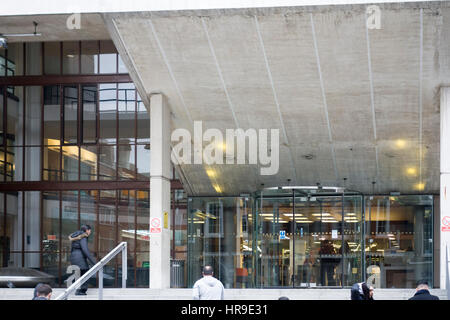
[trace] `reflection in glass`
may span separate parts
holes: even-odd
[[[62,191],[61,223],[61,251],[70,255],[71,248],[71,244],[68,238],[70,234],[80,229],[79,228],[78,205],[78,191]]]
[[[62,180],[67,181],[72,180],[70,181],[78,180],[79,164],[79,146],[62,146]]]
[[[23,58],[24,47],[24,43],[12,43],[8,45],[8,60],[6,64],[7,72],[7,76],[18,76],[23,75],[23,64],[24,56]],[[5,61],[1,58],[4,58],[0,52],[0,74],[3,75],[3,73],[1,73],[5,67]]]
[[[61,67],[60,46],[61,48],[60,42],[45,42],[43,43],[44,47],[44,74],[60,74],[61,72]],[[28,61],[27,64],[28,66]]]
[[[135,152],[135,145],[119,145],[118,155],[119,159],[118,164],[118,174],[120,180],[132,180],[136,178]]]
[[[64,144],[71,144],[77,142],[78,126],[78,86],[64,86],[64,104],[63,108],[64,114]]]
[[[149,145],[136,145],[137,151],[137,179],[140,180],[148,180],[150,177],[150,153],[151,151]]]
[[[98,41],[81,41],[81,74],[97,74],[98,72],[99,45]]]
[[[149,113],[146,108],[139,96],[137,93],[137,142],[140,143],[144,143],[149,144],[150,142],[150,120]]]
[[[44,132],[44,145],[60,145],[60,87],[55,85],[53,86],[44,86],[44,126],[43,128]],[[28,124],[27,129],[28,131]]]
[[[91,235],[88,240],[88,246],[91,253],[95,256],[97,249],[97,244],[96,239],[98,239],[97,230],[97,216],[96,211],[97,197],[98,191],[94,190],[89,191],[80,191],[80,226],[85,224],[89,225],[92,229]]]
[[[129,142],[134,143],[135,139],[136,131],[135,133],[136,101],[135,88],[133,83],[118,83],[118,103],[119,139],[119,143],[125,143]]]
[[[79,56],[80,52],[79,43],[78,41],[71,41],[73,42],[66,41],[68,42],[63,42],[63,74],[78,74],[79,72]]]
[[[82,88],[83,105],[82,106],[82,118],[83,122],[82,126],[83,130],[83,139],[82,143],[96,143],[97,131],[97,86],[84,85]]]
[[[116,143],[117,132],[116,128],[117,110],[117,98],[116,93],[117,84],[99,84],[99,105],[100,127],[100,143],[106,143],[111,144]]]
[[[98,147],[96,146],[82,146],[80,149],[80,180],[97,180],[97,169]]]
[[[112,146],[102,145],[98,148],[100,149],[98,169],[99,171],[99,180],[116,180],[116,164],[117,166],[116,158],[116,154],[117,146]]]
[[[117,73],[117,51],[112,41],[110,40],[103,40],[105,41],[100,41],[100,73]]]
[[[44,151],[43,158],[43,181],[58,181],[60,176],[60,146],[51,146],[49,147],[44,147],[43,150]]]
[[[42,75],[42,47],[43,43],[41,42],[27,42],[26,44],[25,42],[26,52],[26,75]]]
[[[426,279],[432,287],[433,279],[432,274],[433,266],[432,256],[433,252],[433,196],[419,195],[417,196],[380,196],[366,197],[366,239],[365,248],[367,276],[377,282],[382,288],[414,288],[418,280]]]
[[[116,189],[111,191],[100,191],[100,196],[98,212],[99,216],[98,217],[98,226],[99,252],[104,255],[114,248],[117,244],[116,239],[116,230],[117,226],[116,221]]]
[[[7,97],[7,110],[8,108],[7,117],[7,145],[23,145],[23,87],[18,86],[16,87],[12,87],[12,92],[8,92]]]
[[[25,142],[26,145],[42,145],[41,128],[41,120],[42,115],[41,111],[42,95],[42,86],[26,86],[26,102],[25,135],[26,133]],[[58,122],[59,124],[59,107],[52,109],[57,111]],[[53,118],[48,118],[50,122],[55,120]],[[59,136],[59,130],[58,132],[58,138]],[[48,108],[46,111],[49,112]],[[53,134],[48,134],[51,136]],[[46,127],[46,124],[43,125]],[[44,102],[45,105],[45,99]]]
[[[58,276],[58,256],[60,236],[60,222],[59,215],[60,211],[59,192],[42,192],[42,209],[43,213],[42,228],[42,245],[43,249],[42,256],[42,263],[43,271],[53,275]]]

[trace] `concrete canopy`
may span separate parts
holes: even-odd
[[[450,8],[446,2],[381,4],[381,29],[366,29],[366,5],[359,5],[159,12],[113,13],[102,14],[112,38],[142,96],[157,92],[165,93],[171,108],[174,127],[192,129],[193,121],[202,120],[204,128],[232,129],[239,128],[280,129],[280,168],[277,175],[261,176],[256,165],[180,165],[188,191],[195,195],[216,194],[214,186],[219,184],[222,194],[236,194],[254,191],[263,186],[290,185],[323,185],[342,186],[367,193],[398,191],[405,193],[437,193],[439,188],[439,87],[450,82],[449,40],[450,32]],[[210,177],[205,171],[209,168],[214,170],[214,177]]]

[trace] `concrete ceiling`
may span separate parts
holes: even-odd
[[[214,165],[215,177],[209,178],[203,165],[184,165],[180,167],[189,191],[198,195],[215,193],[213,185],[219,185],[223,194],[237,194],[265,187],[289,184],[342,186],[367,193],[373,190],[372,181],[376,181],[374,192],[379,193],[398,191],[405,193],[434,193],[439,191],[439,87],[450,82],[450,9],[445,2],[381,5],[381,29],[366,30],[365,6],[361,5],[167,12],[149,13],[116,13],[103,15],[109,32],[138,87],[147,95],[155,91],[166,94],[172,112],[174,127],[192,128],[192,121],[202,120],[204,128],[233,129],[238,128],[275,128],[280,130],[280,169],[276,176],[261,176],[257,165]]]
[[[20,16],[0,16],[0,34],[13,34],[34,33],[34,28],[33,21],[38,22],[37,33],[42,33],[42,36],[20,37],[7,37],[8,42],[12,43],[17,42],[48,41],[68,41],[91,40],[105,40],[110,39],[110,37],[103,20],[100,14],[92,13],[80,15],[80,29],[71,29],[67,28],[67,21],[71,14]]]

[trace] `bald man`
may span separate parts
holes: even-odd
[[[210,266],[205,266],[202,273],[203,277],[197,281],[194,285],[193,290],[193,296],[194,300],[224,300],[224,287],[220,280],[213,277],[213,268]]]

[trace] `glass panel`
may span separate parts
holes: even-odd
[[[73,42],[63,42],[63,74],[78,74],[79,72],[79,58],[80,51],[79,44],[78,40]]]
[[[60,178],[60,146],[51,146],[49,147],[44,147],[43,162],[44,162],[43,169],[43,181],[58,181]]]
[[[103,255],[111,250],[117,245],[116,236],[116,191],[100,191],[99,212],[99,228],[98,232],[99,250],[102,253],[99,255]]]
[[[117,146],[100,146],[99,163],[99,180],[116,180],[116,164],[117,166],[116,158],[116,154]]]
[[[42,256],[43,266],[43,271],[53,275],[58,276],[58,256],[60,236],[59,228],[60,224],[60,211],[59,192],[42,192],[43,204],[42,211],[43,209],[42,243],[43,251]]]
[[[79,230],[78,217],[78,191],[62,191],[62,214],[61,226],[62,224],[61,245],[62,243],[61,251],[65,253],[71,251],[71,244],[68,238],[70,234],[78,230]]]
[[[97,215],[96,211],[97,197],[98,191],[94,190],[89,191],[80,191],[80,225],[87,224],[92,228],[91,234],[88,239],[88,246],[91,253],[95,256],[97,256],[97,240],[96,242],[97,237],[96,232],[97,234]]]
[[[42,115],[41,111],[42,97],[42,86],[32,86],[30,87],[26,87],[26,108],[25,131],[26,136],[25,139],[25,145],[42,145],[41,129],[41,125]],[[58,124],[59,122],[59,107],[57,108],[53,107],[53,111],[56,111]],[[49,121],[55,121],[54,118],[49,118]],[[48,123],[51,126],[55,125],[52,123]],[[47,124],[44,126],[47,127]]]
[[[128,72],[127,68],[120,55],[118,55],[118,73],[128,73]]]
[[[23,57],[24,49],[24,44],[22,43],[10,43],[12,44],[8,44],[8,52],[7,71],[7,75],[10,76],[19,76],[23,75],[23,67],[24,55]],[[2,62],[0,66],[0,71],[2,67],[3,69],[3,60],[0,59]]]
[[[62,180],[66,181],[69,180],[78,180],[79,160],[79,146],[62,146]]]
[[[67,144],[77,143],[78,123],[78,86],[65,86],[64,89],[64,143]]]
[[[16,258],[18,258],[17,256],[11,253],[11,251],[16,251],[21,250],[22,243],[20,235],[17,231],[20,223],[21,225],[21,220],[22,212],[18,210],[18,193],[7,193],[6,203],[7,205],[6,224],[5,228],[6,236],[7,252],[5,261],[7,262],[7,266],[18,266]]]
[[[19,86],[13,88],[12,92],[8,92],[7,97],[7,141],[8,145],[23,145],[23,87]]]
[[[137,93],[137,142],[140,143],[144,143],[149,144],[150,142],[150,120],[149,113],[146,108],[139,96]]]
[[[117,98],[116,93],[117,84],[99,84],[99,105],[100,127],[100,143],[116,144],[117,132],[116,124],[117,114]]]
[[[1,86],[0,87],[0,145],[3,145],[4,133],[4,124],[3,126],[4,119],[3,114],[4,116],[4,95],[5,87]]]
[[[100,73],[117,73],[117,52],[115,47],[112,41],[108,40],[103,40],[105,41],[100,41]]]
[[[61,72],[60,42],[44,42],[44,74],[60,74]]]
[[[151,151],[150,149],[150,145],[136,145],[137,151],[137,179],[140,180],[146,180],[148,181],[150,177],[150,155]]]
[[[366,273],[369,281],[375,283],[374,287],[389,288],[414,288],[418,280],[427,280],[432,288],[433,278],[433,265],[432,261],[433,249],[433,196],[419,195],[417,196],[378,196],[366,197],[366,240],[365,244],[366,256]]]
[[[24,147],[25,157],[25,181],[41,181],[41,147]],[[45,158],[45,153],[44,156]]]
[[[15,177],[14,178],[15,172],[15,151],[16,151],[14,147],[9,147],[8,145],[7,149],[6,158],[6,176],[5,181],[14,181]]]
[[[98,41],[81,41],[81,74],[94,74],[98,73],[99,46]]]
[[[23,236],[21,228],[17,233],[24,238],[25,242],[25,250],[38,252],[41,248],[41,233],[40,228],[42,223],[40,214],[41,210],[41,193],[38,191],[34,191],[30,192],[25,192],[24,212],[25,214],[24,220],[25,226],[25,233]],[[40,263],[39,255],[32,255],[34,256],[25,257],[25,267],[38,268]],[[19,196],[19,207],[21,204],[21,200]],[[54,251],[56,251],[56,247],[54,247]],[[47,201],[47,205],[49,204]]]
[[[6,54],[6,50],[4,48],[0,48],[0,77],[5,76],[6,76],[6,58],[5,60]]]
[[[55,85],[56,86],[45,86],[44,89],[44,145],[60,145],[60,105],[60,87]],[[27,133],[28,131],[28,120],[27,122]]]
[[[135,122],[136,118],[136,106],[135,102],[136,98],[135,94],[136,92],[133,83],[118,83],[118,100],[119,134],[119,144],[126,143],[134,143],[136,134],[135,130],[136,126]]]
[[[127,285],[134,286],[134,259],[136,227],[135,220],[135,206],[136,190],[120,190],[119,192],[118,215],[118,229],[119,237],[118,242],[127,242],[127,273],[128,271]],[[119,271],[119,276],[121,276],[122,268],[122,257],[118,255]]]
[[[82,143],[96,143],[97,131],[97,86],[88,85],[82,87],[83,106],[83,116],[83,122],[82,126],[83,130],[83,139]]]
[[[251,268],[251,258],[247,257],[244,250],[248,250],[249,237],[245,233],[248,227],[242,224],[242,219],[245,214],[245,206],[242,205],[240,198],[193,198],[189,200],[188,219],[188,249],[189,253],[188,270],[188,286],[192,286],[194,282],[201,277],[201,268],[206,265],[210,265],[213,267],[215,276],[220,279],[226,288],[242,287],[248,285],[248,269]]]
[[[135,161],[135,145],[119,145],[118,155],[119,159],[118,164],[118,174],[120,180],[132,180],[136,179],[136,173],[135,175],[136,170]]]
[[[149,256],[149,216],[150,212],[149,203],[149,192],[146,190],[138,190],[136,196],[137,199],[136,204],[136,216],[137,222],[136,231],[137,235],[136,242],[136,287],[148,287],[149,281],[149,263],[150,265]]]
[[[8,149],[10,149],[14,156],[14,163],[11,169],[12,169],[13,173],[13,181],[22,181],[24,180],[23,171],[24,165],[23,161],[24,151],[24,147],[20,147],[17,146],[13,147],[8,147]]]
[[[26,50],[26,75],[42,75],[42,47],[43,43],[41,42],[27,42],[26,44],[25,42]]]
[[[97,180],[97,164],[98,150],[98,146],[85,146],[80,148],[80,180]]]

